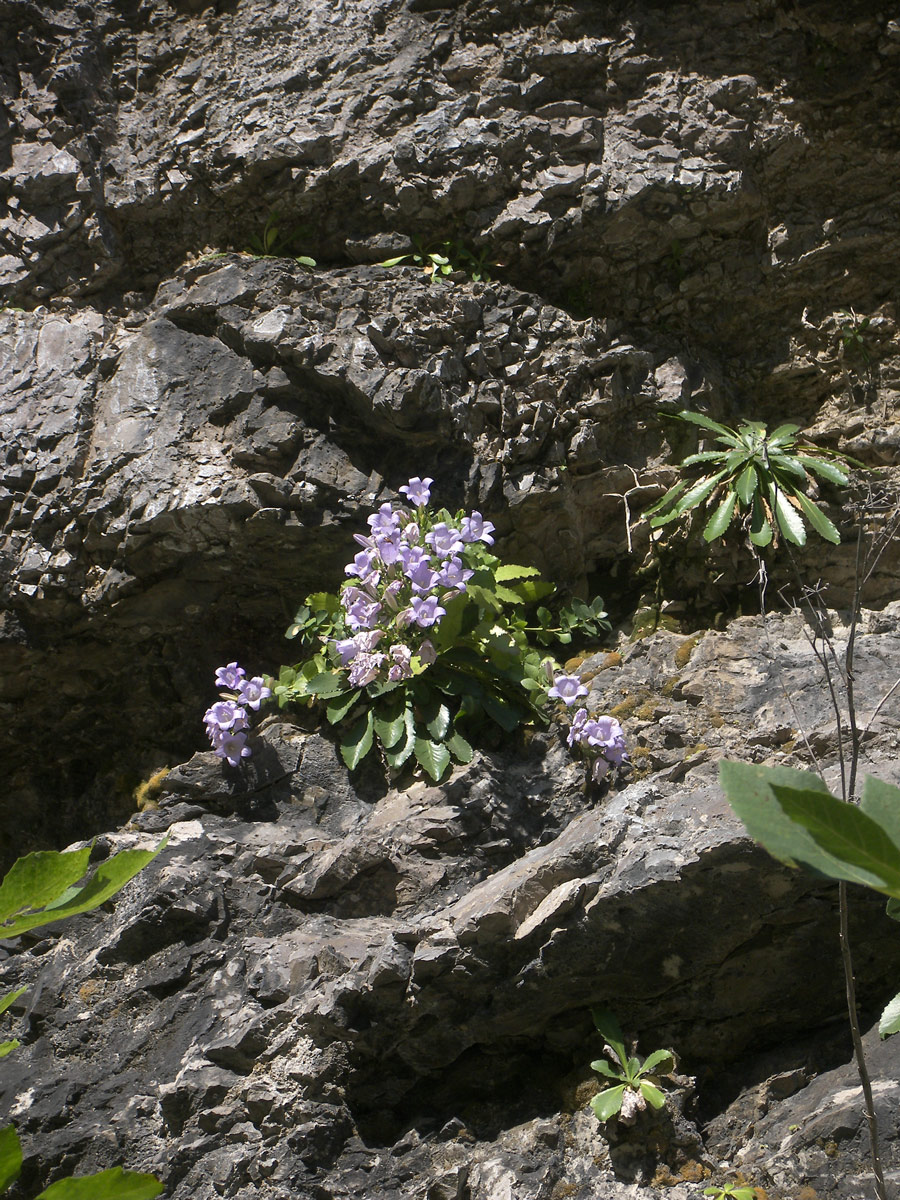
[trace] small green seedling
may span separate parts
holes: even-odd
[[[847,311],[841,311],[836,314],[843,352],[847,356],[857,355],[866,365],[872,361],[869,341],[873,332],[871,327],[872,321],[871,317],[861,316],[851,308]]]
[[[755,1187],[746,1187],[735,1184],[727,1184],[722,1186],[711,1186],[703,1189],[703,1195],[713,1197],[713,1200],[757,1200],[757,1193]]]
[[[592,1010],[595,1025],[607,1044],[607,1050],[614,1065],[602,1058],[591,1063],[591,1068],[615,1083],[606,1087],[591,1100],[591,1106],[599,1121],[606,1121],[617,1115],[626,1123],[633,1119],[637,1112],[645,1110],[648,1104],[655,1109],[663,1108],[665,1095],[658,1085],[660,1076],[670,1074],[675,1068],[675,1057],[669,1050],[656,1050],[642,1062],[637,1056],[629,1056],[626,1050],[622,1031],[614,1015],[607,1010]]]
[[[311,269],[317,265],[315,259],[307,256],[292,254],[297,242],[306,232],[298,227],[286,232],[279,223],[279,215],[273,212],[268,218],[261,234],[252,234],[245,252],[261,258],[278,257],[290,257],[304,268]]]
[[[460,242],[452,239],[427,242],[417,237],[412,239],[414,249],[407,253],[376,264],[385,267],[394,267],[407,262],[420,267],[432,282],[456,271],[465,272],[473,282],[491,282],[489,269],[500,265],[488,260],[488,250],[472,251]]]
[[[838,529],[806,493],[813,476],[846,487],[850,460],[834,452],[811,445],[797,447],[798,425],[786,423],[769,433],[763,422],[743,422],[735,431],[701,414],[684,411],[672,415],[715,433],[723,448],[692,454],[680,463],[681,470],[702,466],[705,473],[694,484],[683,478],[644,514],[654,529],[680,518],[702,505],[716,505],[702,532],[707,543],[722,536],[736,517],[740,516],[754,546],[761,549],[777,541],[778,532],[793,545],[805,546],[807,535],[804,517],[822,538],[836,545],[841,541]]]

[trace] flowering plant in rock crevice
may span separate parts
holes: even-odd
[[[282,667],[277,679],[247,679],[235,662],[220,670],[216,679],[230,690],[207,713],[206,722],[217,753],[233,766],[250,752],[246,743],[247,711],[272,694],[280,706],[303,704],[323,712],[337,734],[344,763],[352,770],[376,747],[388,769],[398,771],[412,759],[436,782],[444,777],[453,761],[465,763],[472,759],[471,734],[487,723],[510,733],[521,724],[547,724],[552,700],[565,715],[587,694],[587,688],[541,649],[555,642],[569,643],[576,632],[592,637],[609,627],[599,596],[590,605],[577,600],[554,615],[541,603],[556,590],[531,567],[502,563],[492,552],[494,525],[479,514],[430,509],[431,478],[414,478],[400,490],[407,504],[384,503],[368,520],[369,533],[353,535],[360,548],[345,570],[348,577],[337,594],[321,592],[308,596],[286,633],[310,652],[302,662]],[[588,761],[592,779],[599,781],[626,759],[623,730],[611,716],[593,717],[579,706],[569,729],[568,745]]]

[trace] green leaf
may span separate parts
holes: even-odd
[[[782,533],[787,540],[798,546],[803,546],[806,542],[806,532],[801,516],[788,500],[785,492],[773,483],[769,485],[769,498],[779,527]]]
[[[342,739],[340,747],[343,760],[350,771],[355,769],[372,748],[374,724],[373,710],[369,709],[351,727]]]
[[[671,1052],[667,1050],[657,1050],[649,1055],[642,1065],[642,1073],[648,1073],[658,1069],[658,1073],[663,1074],[668,1074],[675,1069],[675,1060]]]
[[[728,472],[724,469],[713,476],[705,477],[693,485],[681,498],[675,506],[674,511],[679,516],[704,501],[713,491],[717,485]]]
[[[508,590],[516,596],[517,603],[529,604],[553,594],[556,590],[556,586],[544,580],[537,580],[527,579],[513,584]]]
[[[717,461],[721,463],[728,452],[720,450],[712,450],[697,453],[690,455],[683,459],[680,465],[681,468]]]
[[[795,440],[794,436],[799,432],[801,426],[791,423],[785,423],[778,427],[768,435],[767,440],[770,447],[780,448]]]
[[[405,720],[407,701],[406,689],[394,691],[380,701],[374,711],[374,730],[385,749],[394,747],[401,737],[406,727]]]
[[[900,788],[890,783],[867,775],[864,779],[859,807],[861,811],[878,823],[895,844],[900,845]]]
[[[642,1080],[639,1085],[640,1093],[653,1109],[661,1109],[664,1105],[665,1101],[665,1097],[662,1091],[652,1083],[646,1080]]]
[[[826,515],[804,494],[799,491],[795,493],[796,498],[814,530],[825,540],[833,544],[840,544],[840,533]]]
[[[892,897],[888,899],[886,906],[886,915],[892,919],[900,922],[900,899],[896,899]]]
[[[440,703],[437,707],[436,711],[433,716],[426,720],[426,727],[430,735],[438,741],[443,741],[447,734],[450,725],[451,717],[451,713],[449,708],[445,703]]]
[[[804,467],[821,478],[844,487],[849,481],[849,476],[844,469],[832,462],[799,454],[795,458]]]
[[[660,515],[664,509],[668,509],[669,505],[674,502],[676,498],[680,496],[687,487],[688,480],[680,480],[671,488],[656,502],[646,509],[642,514],[644,519],[650,519],[651,526],[657,526],[674,519],[677,514],[672,511],[668,511],[664,515]],[[651,519],[656,515],[656,520]]]
[[[319,673],[309,680],[306,686],[307,693],[321,698],[332,698],[343,694],[347,689],[347,681],[345,677],[334,672],[327,671]]]
[[[128,1171],[117,1167],[89,1176],[65,1178],[57,1181],[40,1193],[36,1200],[152,1200],[162,1192],[164,1186],[151,1175]]]
[[[706,541],[710,542],[721,536],[726,530],[732,519],[737,500],[736,492],[730,492],[717,508],[705,527],[703,531],[703,536]]]
[[[0,926],[16,914],[26,909],[40,909],[57,899],[70,887],[78,882],[87,871],[92,847],[88,846],[80,850],[59,852],[49,851],[35,852],[17,860],[0,883]]]
[[[614,1050],[624,1068],[627,1061],[627,1054],[624,1042],[624,1035],[614,1014],[608,1010],[593,1009],[591,1014],[596,1028],[609,1046]]]
[[[590,1103],[595,1114],[600,1121],[606,1121],[619,1112],[621,1108],[625,1089],[625,1084],[604,1090],[593,1097]]]
[[[701,414],[683,410],[677,414],[677,418],[694,424],[719,434],[726,443],[733,446],[737,445],[738,441],[734,431]]]
[[[505,564],[500,566],[495,570],[494,575],[495,579],[499,582],[506,582],[519,579],[534,578],[539,576],[540,572],[537,568],[512,564]]]
[[[361,694],[360,689],[356,689],[349,692],[340,693],[327,701],[325,708],[326,716],[329,723],[336,724],[345,718],[359,699]]]
[[[385,757],[390,767],[397,770],[405,764],[414,752],[416,736],[414,715],[411,707],[407,707],[404,712],[405,736],[401,733],[401,740],[391,749],[385,749]]]
[[[0,1000],[0,1014],[7,1010],[15,1001],[27,991],[27,987],[21,987],[3,996]]]
[[[773,539],[773,531],[759,496],[755,495],[753,499],[753,505],[749,538],[752,544],[758,547],[763,548],[771,543]]]
[[[446,741],[446,746],[455,759],[461,763],[467,763],[471,761],[474,752],[472,746],[460,733],[455,731]]]
[[[617,1071],[606,1059],[598,1059],[590,1063],[591,1069],[611,1079],[622,1080],[623,1078],[621,1071]]]
[[[838,799],[830,795],[804,791],[773,784],[771,789],[785,813],[805,828],[823,851],[843,865],[842,871],[834,877],[863,883],[900,898],[900,850],[879,824],[855,805]],[[820,863],[812,863],[820,870]]]
[[[7,938],[16,937],[22,933],[66,917],[90,911],[103,903],[117,892],[159,853],[169,839],[165,838],[154,850],[128,850],[117,853],[99,865],[91,878],[63,904],[56,901],[55,907],[29,913],[21,912],[0,925],[0,936]],[[82,853],[78,852],[37,852],[42,856],[50,855],[60,857],[67,853]],[[52,872],[56,868],[51,861],[47,868]],[[24,860],[20,859],[10,873]],[[46,889],[41,889],[42,894],[46,895]],[[8,879],[8,874],[0,890]]]
[[[880,1035],[883,1038],[895,1033],[900,1032],[900,993],[888,1003],[881,1015],[878,1026]]]
[[[19,1041],[15,1039],[3,1042],[0,1042],[0,1059],[5,1057],[20,1045]]]
[[[507,604],[521,604],[522,600],[518,592],[506,587],[499,583],[494,590],[494,594],[497,599]]]
[[[410,258],[412,254],[409,253],[386,260],[375,264],[384,267],[392,267],[396,266]]]
[[[12,1125],[0,1129],[0,1194],[4,1191],[13,1183],[20,1173],[22,1162],[22,1156],[20,1144],[14,1128]]]
[[[809,834],[786,816],[771,790],[772,783],[828,794],[826,786],[819,777],[810,772],[783,767],[765,767],[753,764],[722,760],[719,766],[719,780],[729,802],[746,827],[750,836],[760,843],[774,857],[792,866],[815,856],[818,849]]]
[[[418,762],[434,781],[439,781],[449,765],[451,757],[449,751],[445,745],[428,740],[421,737],[416,737],[414,748],[415,757]]]
[[[736,481],[735,490],[742,504],[748,507],[758,487],[758,474],[755,466],[751,461],[746,466]]]
[[[515,710],[509,703],[490,692],[485,692],[481,699],[482,707],[495,723],[507,732],[511,732],[517,728],[522,719],[522,713]]]

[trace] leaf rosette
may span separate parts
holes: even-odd
[[[698,479],[682,478],[644,513],[652,528],[659,528],[701,508],[710,512],[702,533],[708,543],[720,538],[737,519],[747,531],[752,545],[760,550],[777,542],[779,536],[799,547],[807,542],[807,523],[822,539],[837,545],[841,539],[837,528],[807,493],[820,481],[846,487],[851,459],[813,445],[798,445],[799,425],[785,422],[770,433],[762,422],[744,421],[736,431],[700,414],[684,410],[676,417],[715,434],[719,449],[709,449],[687,456],[680,465],[680,471],[702,471]]]

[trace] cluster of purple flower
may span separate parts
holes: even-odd
[[[425,527],[424,507],[429,503],[432,479],[415,477],[400,489],[416,512],[384,503],[368,520],[370,535],[353,535],[361,548],[344,572],[358,581],[343,585],[341,596],[344,623],[353,636],[333,641],[342,668],[347,668],[350,686],[363,686],[375,681],[400,682],[413,676],[413,655],[426,665],[437,657],[433,643],[419,632],[437,626],[446,612],[445,603],[463,591],[474,572],[465,565],[465,546],[480,541],[492,546],[494,525],[475,511],[455,524],[444,521]]]
[[[627,757],[624,735],[620,723],[608,714],[592,719],[586,708],[579,707],[571,720],[567,741],[571,749],[578,745],[587,756],[594,759],[591,774],[594,781],[599,783],[605,778],[611,766],[618,767]],[[588,690],[577,676],[556,675],[548,692],[549,698],[559,700],[569,708],[587,695]]]
[[[204,720],[209,738],[217,756],[224,759],[232,766],[237,766],[241,759],[252,755],[247,742],[247,731],[249,724],[247,710],[257,711],[262,701],[271,696],[271,691],[260,677],[246,678],[246,672],[235,661],[216,670],[215,683],[228,691],[221,693],[222,699],[207,710]]]

